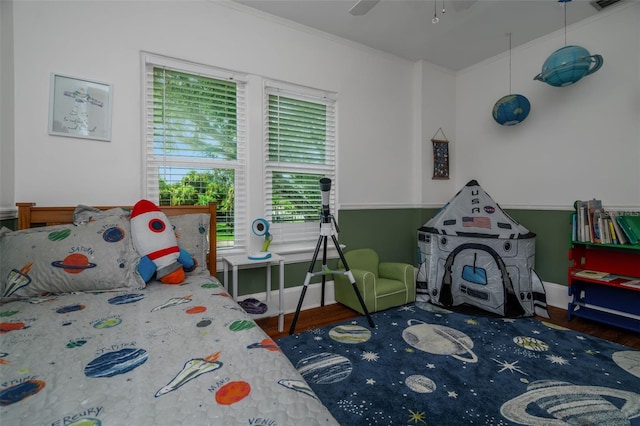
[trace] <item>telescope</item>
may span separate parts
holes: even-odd
[[[347,263],[332,227],[332,223],[335,225],[336,231],[339,232],[338,226],[334,218],[330,213],[330,199],[331,179],[324,177],[319,180],[322,199],[322,205],[320,229],[320,233],[316,247],[307,273],[305,279],[302,290],[289,332],[290,335],[294,333],[297,321],[308,286],[312,278],[316,276],[322,276],[321,298],[321,306],[324,306],[326,274],[339,274],[346,275],[351,283],[353,289],[371,328],[375,328],[375,325],[371,317],[356,283],[354,276]],[[331,237],[337,252],[344,267],[344,270],[330,270],[327,266],[327,247],[328,237]],[[323,249],[322,267],[320,271],[314,273],[314,266],[317,260],[321,245]]]
[[[329,206],[331,183],[331,179],[327,178],[321,178],[319,182],[320,183],[320,187],[322,199],[322,216],[325,222],[329,219],[330,213],[330,206]]]

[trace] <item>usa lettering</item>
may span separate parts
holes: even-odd
[[[476,205],[480,204],[480,199],[476,197],[479,195],[479,190],[475,189],[477,190],[472,190],[471,195],[477,198],[473,198],[471,199],[471,203],[472,205]],[[472,207],[471,211],[472,215],[474,213],[480,213],[480,208],[478,207]]]

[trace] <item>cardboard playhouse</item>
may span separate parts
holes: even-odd
[[[418,249],[417,302],[427,302],[448,308],[467,306],[478,308],[496,315],[513,318],[537,315],[548,317],[545,292],[542,282],[534,270],[535,252],[535,235],[510,217],[481,187],[476,180],[471,180],[432,218],[418,229]]]

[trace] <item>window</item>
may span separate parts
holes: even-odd
[[[145,125],[144,172],[146,197],[160,205],[203,205],[213,201],[217,203],[217,231],[219,248],[246,248],[246,201],[244,197],[246,185],[246,150],[245,83],[240,75],[196,64],[174,60],[144,53]]]
[[[266,212],[272,223],[271,231],[277,240],[283,242],[308,241],[318,236],[320,213],[322,203],[319,180],[324,177],[334,180],[335,172],[335,102],[329,95],[316,91],[293,88],[278,84],[266,84],[266,91],[264,111],[265,117],[265,181],[264,186]],[[330,193],[330,207],[332,214],[335,201],[335,188]]]

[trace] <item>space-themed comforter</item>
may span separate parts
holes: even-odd
[[[0,420],[3,425],[244,425],[329,425],[337,423],[278,347],[228,295],[216,279],[207,275],[195,275],[181,285],[150,284],[143,290],[120,292],[80,293],[10,302],[0,306]]]

